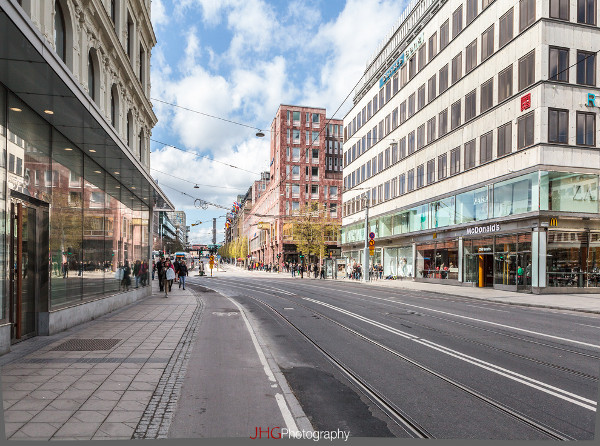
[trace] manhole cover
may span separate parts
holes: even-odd
[[[63,343],[52,349],[54,351],[86,351],[109,350],[117,344],[122,339],[86,339],[79,338],[75,339],[71,339]]]

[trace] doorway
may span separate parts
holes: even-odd
[[[44,203],[15,191],[11,191],[9,239],[9,262],[10,266],[9,283],[9,319],[11,323],[11,342],[17,342],[35,336],[38,331],[38,312],[43,311],[48,311],[48,222],[48,206]]]
[[[494,277],[494,266],[493,257],[492,253],[488,253],[484,254],[478,254],[478,287],[493,287]]]

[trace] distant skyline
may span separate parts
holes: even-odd
[[[233,124],[153,101],[158,120],[151,139],[186,149],[188,154],[157,142],[151,142],[151,173],[178,210],[186,211],[188,225],[201,220],[203,224],[190,228],[191,243],[212,243],[212,218],[224,215],[226,210],[210,207],[206,211],[193,208],[193,199],[183,193],[229,207],[239,194],[244,194],[261,173],[269,169],[270,124],[280,104],[295,104],[327,108],[327,117],[342,119],[352,105],[352,96],[342,105],[344,100],[365,71],[367,60],[404,11],[407,0],[298,0],[289,2],[254,0],[152,0],[152,20],[158,43],[152,52],[151,97],[264,130],[265,138],[256,138],[254,129]],[[217,243],[224,238],[224,218],[217,220]],[[246,170],[235,169],[224,164],[238,166]],[[215,164],[207,157],[222,161]]]

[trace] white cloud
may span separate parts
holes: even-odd
[[[169,19],[165,11],[164,4],[163,6],[162,0],[153,0],[151,4],[151,19],[153,27],[156,28],[161,25],[168,23]]]

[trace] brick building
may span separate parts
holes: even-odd
[[[298,254],[291,235],[285,228],[286,219],[309,201],[317,201],[323,204],[331,216],[341,221],[342,153],[342,120],[326,119],[326,110],[322,108],[285,105],[281,104],[271,125],[270,164],[270,177],[265,189],[253,194],[255,201],[251,213],[246,217],[244,226],[247,230],[251,256],[254,261],[281,265],[285,261],[298,261]],[[255,183],[254,187],[262,187],[264,180]],[[331,240],[331,247],[337,247],[337,240]]]

